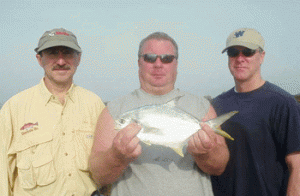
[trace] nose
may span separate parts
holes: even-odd
[[[242,52],[239,52],[238,56],[236,58],[237,61],[244,61],[246,56],[244,56]]]
[[[154,66],[157,67],[162,67],[163,66],[163,62],[162,64],[160,57],[157,57],[156,61],[154,62]]]
[[[66,64],[65,57],[61,51],[60,51],[57,58],[57,64],[62,66]]]

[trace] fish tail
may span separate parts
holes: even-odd
[[[224,137],[233,141],[234,141],[234,138],[233,138],[227,133],[220,128],[216,128],[215,131],[216,133]]]

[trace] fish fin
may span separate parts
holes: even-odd
[[[225,114],[219,116],[215,118],[205,122],[211,126],[214,126],[215,127],[219,126],[229,119],[233,116],[239,112],[237,111],[233,111],[229,112]]]
[[[166,105],[170,106],[171,107],[175,107],[176,106],[174,98],[173,100],[167,102]]]
[[[176,147],[178,148],[173,147],[172,148],[176,153],[182,157],[184,157],[183,150],[182,149],[184,148],[180,147]]]
[[[147,141],[144,141],[142,142],[149,146],[153,145],[151,143]]]
[[[136,119],[131,119],[130,123],[134,123],[139,124],[141,123]]]
[[[165,103],[171,107],[175,107],[176,106],[176,102],[182,97],[185,95],[181,95],[181,96],[176,97],[171,100]]]
[[[234,138],[233,138],[227,133],[220,128],[216,128],[215,131],[216,133],[224,137],[233,141],[234,141]]]
[[[162,131],[156,128],[150,127],[144,127],[144,133],[148,133],[146,134],[152,133],[156,135],[164,135]]]
[[[207,124],[218,134],[222,136],[231,140],[234,140],[231,136],[221,129],[220,126],[222,124],[233,116],[239,112],[237,111],[231,111],[231,112],[221,115],[215,118],[205,122]]]

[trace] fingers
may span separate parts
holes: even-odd
[[[141,128],[141,126],[135,123],[131,123],[133,124],[130,124],[126,127],[118,132],[114,139],[113,143],[113,147],[115,154],[119,159],[123,159],[125,161],[131,161],[137,158],[141,153],[141,147],[139,143],[140,141],[136,136],[139,132]]]
[[[206,124],[204,123],[200,123],[201,128],[206,135],[208,136],[209,142],[213,143],[214,144],[217,140],[217,135],[213,129]]]
[[[119,131],[117,135],[116,136],[116,140],[120,142],[121,145],[127,145],[138,133],[140,129],[140,126],[138,124],[134,123],[133,123],[131,124],[130,124],[123,129]]]
[[[201,123],[201,129],[192,136],[188,143],[188,151],[192,154],[203,154],[207,153],[212,149],[213,149],[216,144],[216,135],[212,129],[207,125],[203,123]]]

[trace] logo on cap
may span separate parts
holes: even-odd
[[[49,36],[60,35],[64,35],[68,36],[70,35],[66,32],[57,32],[53,31],[55,32],[51,32],[50,31]]]
[[[56,35],[64,35],[68,36],[70,35],[66,32],[56,32]]]
[[[235,32],[235,34],[234,34],[236,38],[240,37],[241,35],[242,37],[245,31],[237,31],[239,32]]]

